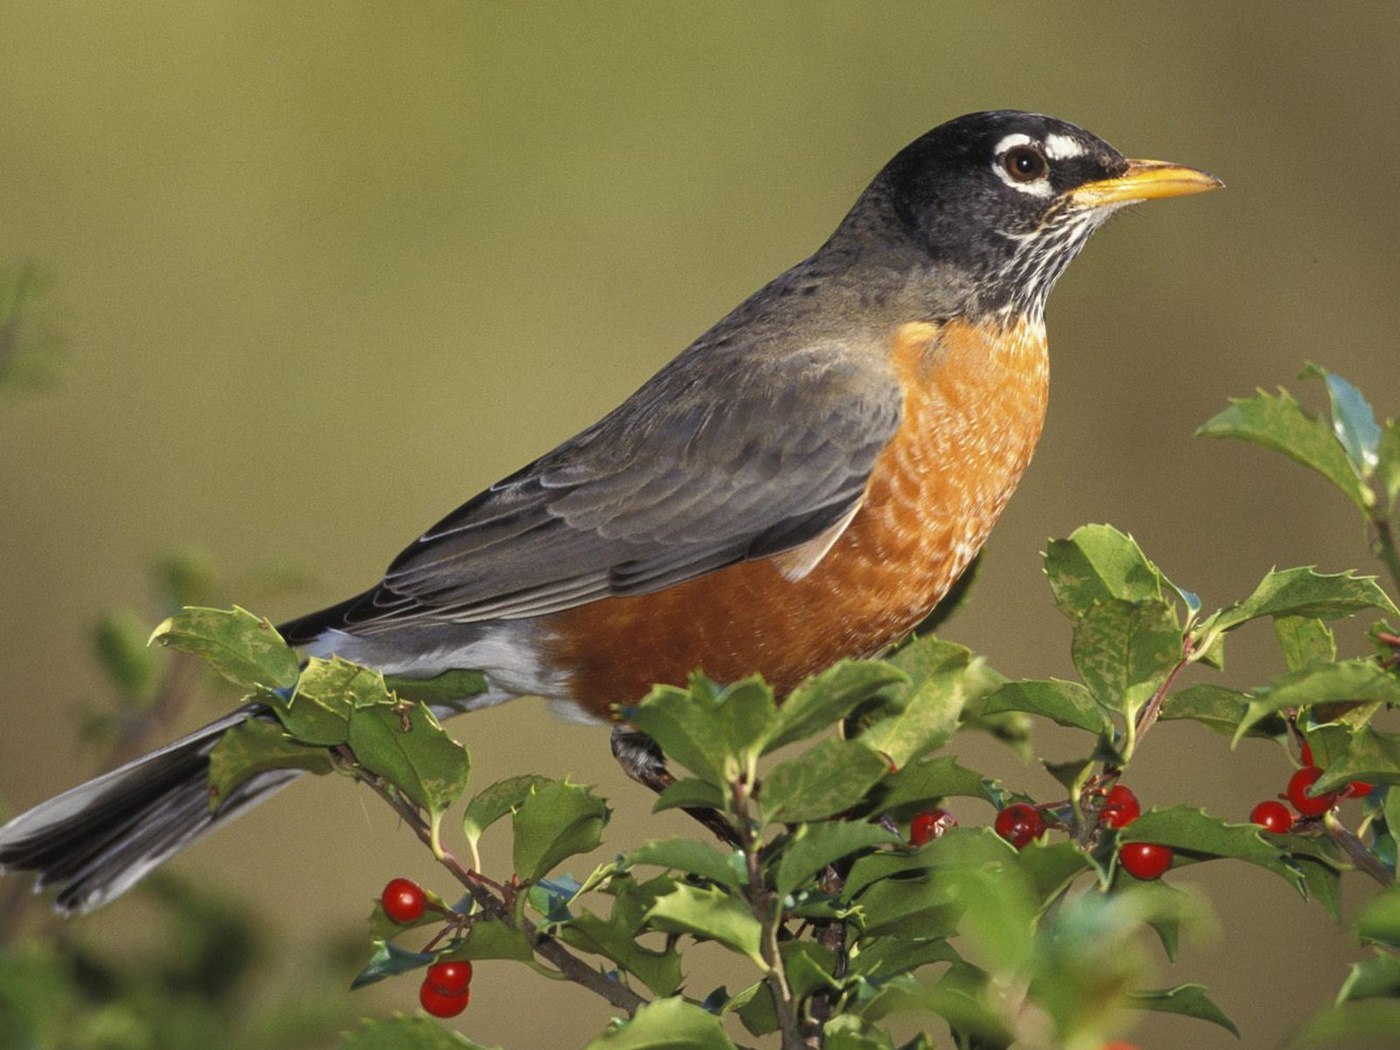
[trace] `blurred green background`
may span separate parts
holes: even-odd
[[[1092,520],[1131,530],[1172,578],[1217,605],[1243,595],[1270,565],[1370,566],[1355,514],[1324,483],[1258,451],[1190,436],[1229,396],[1292,379],[1309,358],[1357,382],[1384,415],[1400,412],[1397,78],[1400,9],[1394,5],[997,3],[708,4],[142,3],[10,3],[0,10],[0,264],[37,260],[56,278],[49,314],[65,341],[59,380],[44,390],[0,393],[0,799],[25,807],[81,778],[93,757],[75,744],[75,710],[103,687],[87,655],[89,629],[103,608],[139,601],[152,557],[195,544],[235,577],[277,560],[308,571],[315,584],[257,606],[275,620],[369,585],[399,548],[463,499],[594,420],[747,293],[819,244],[876,170],[910,138],[960,112],[1009,106],[1079,121],[1129,154],[1194,163],[1225,178],[1227,193],[1136,209],[1100,235],[1063,281],[1049,308],[1054,381],[1049,420],[1037,459],[996,533],[971,601],[944,630],[1010,675],[1068,674],[1068,625],[1054,612],[1038,566],[1043,541]],[[301,945],[360,921],[383,881],[400,872],[439,881],[385,810],[339,782],[303,784],[180,860],[179,873],[257,899],[263,915]],[[1354,946],[1279,881],[1220,863],[1182,873],[1217,900],[1219,936],[1190,946],[1162,981],[1204,980],[1253,1046],[1270,1046],[1337,989]],[[528,701],[452,724],[473,751],[480,783],[527,769],[598,784],[618,809],[611,845],[674,830],[613,767],[602,731],[561,725]],[[1161,727],[1131,774],[1143,803],[1189,801],[1241,818],[1288,777],[1284,755],[1260,744],[1234,752],[1198,727]],[[601,1004],[504,966],[483,966],[463,1026],[475,1039],[522,1049],[580,1046],[607,1018]],[[1230,1036],[1188,1021],[1154,1018],[1138,1032],[1144,1046],[1234,1046]],[[1226,680],[1249,686],[1277,670],[1265,629],[1236,641]],[[1050,780],[991,751],[968,755],[1032,791],[1051,792]],[[121,905],[82,921],[97,934],[132,924]],[[408,1009],[415,991],[405,980],[384,1001]]]

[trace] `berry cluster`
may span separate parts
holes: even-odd
[[[1040,837],[1048,828],[1043,808],[1016,801],[999,810],[994,821],[994,830],[1018,850]],[[1118,852],[1121,866],[1137,879],[1155,880],[1169,869],[1174,858],[1170,847],[1152,843],[1132,842],[1121,845]],[[1140,817],[1141,807],[1136,795],[1126,785],[1116,784],[1105,792],[1101,788],[1095,793],[1101,797],[1097,819],[1101,827],[1122,829]],[[940,808],[916,813],[910,822],[909,843],[918,848],[939,837],[959,822],[950,812]]]
[[[473,973],[472,964],[466,960],[446,960],[433,963],[427,969],[419,991],[419,1000],[424,1010],[435,1017],[446,1018],[460,1014],[470,1002],[470,984]],[[382,891],[380,902],[386,916],[395,923],[405,925],[416,922],[426,913],[429,903],[426,893],[417,883],[405,878],[396,878],[389,881]]]
[[[1290,778],[1282,795],[1293,806],[1293,812],[1280,801],[1270,799],[1259,802],[1251,811],[1250,820],[1268,833],[1283,834],[1292,830],[1298,820],[1321,818],[1343,799],[1351,797],[1366,797],[1373,789],[1373,785],[1364,781],[1352,781],[1344,788],[1315,795],[1310,792],[1324,771],[1315,765],[1310,746],[1304,740],[1300,752],[1301,768],[1297,769]]]
[[[456,1016],[464,1010],[470,1001],[470,983],[473,973],[472,964],[464,959],[435,962],[428,967],[420,989],[419,1000],[424,1010],[433,1016],[444,1018]]]

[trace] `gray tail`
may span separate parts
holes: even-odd
[[[67,913],[88,911],[123,893],[150,871],[212,829],[225,824],[298,776],[298,770],[275,770],[256,774],[235,788],[215,813],[210,811],[207,778],[210,751],[227,730],[267,711],[261,705],[251,704],[175,742],[48,800],[0,827],[0,871],[30,871],[36,873],[36,890],[57,886],[56,909]]]

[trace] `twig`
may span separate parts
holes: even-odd
[[[795,1001],[786,977],[779,941],[781,928],[780,913],[781,903],[764,882],[760,861],[761,844],[749,811],[750,796],[747,783],[740,778],[732,787],[737,824],[743,837],[742,848],[745,860],[747,877],[747,895],[751,909],[761,928],[760,952],[767,969],[765,980],[774,998],[781,1037],[781,1050],[812,1050],[821,1046],[820,1030],[814,1035],[803,1032],[795,1007]]]
[[[1133,748],[1141,740],[1157,721],[1164,702],[1180,672],[1191,662],[1196,651],[1192,637],[1188,634],[1183,637],[1181,658],[1171,669],[1138,715],[1134,728]]]
[[[563,977],[601,996],[615,1007],[631,1014],[648,1001],[624,985],[608,978],[571,953],[563,944],[540,931],[526,919],[513,917],[504,899],[496,895],[490,886],[499,886],[464,865],[451,851],[444,848],[434,856],[467,890],[477,904],[486,912],[503,921],[514,925],[525,934],[535,952],[553,965]],[[432,826],[411,803],[384,781],[355,769],[356,778],[365,783],[392,807],[425,845],[433,848]]]
[[[1397,548],[1396,536],[1387,512],[1378,505],[1370,517],[1374,536],[1373,541],[1373,551],[1386,567],[1396,589],[1400,592],[1400,552]]]
[[[1383,886],[1389,886],[1394,882],[1395,876],[1384,867],[1367,846],[1338,820],[1333,811],[1328,811],[1323,817],[1323,825],[1329,836],[1348,856],[1358,869],[1368,875]]]
[[[846,975],[849,961],[846,949],[846,925],[843,921],[837,920],[820,929],[816,938],[820,945],[834,954],[833,977],[839,981]],[[833,988],[826,987],[819,990],[813,995],[809,1008],[814,1031],[808,1035],[814,1034],[820,1039],[822,1028],[831,1015],[833,1008]],[[828,865],[821,881],[822,891],[833,896],[839,895],[844,885],[844,875],[833,865]]]
[[[198,658],[186,653],[172,652],[152,701],[138,716],[123,724],[102,766],[103,770],[115,768],[143,754],[153,733],[173,723],[194,693],[203,665]]]

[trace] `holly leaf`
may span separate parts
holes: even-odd
[[[1044,562],[1056,605],[1071,618],[1079,618],[1096,604],[1116,600],[1131,602],[1162,600],[1164,577],[1131,537],[1107,525],[1085,525],[1075,530],[1068,539],[1050,541],[1047,545]]]
[[[1356,921],[1357,933],[1363,940],[1386,946],[1400,951],[1400,884],[1392,884],[1374,896],[1363,908]]]
[[[717,785],[695,778],[680,778],[661,792],[653,806],[653,812],[661,812],[667,809],[680,808],[693,808],[712,809],[723,812],[726,804],[726,795]]]
[[[1200,683],[1171,694],[1163,705],[1160,717],[1164,720],[1192,720],[1222,735],[1232,736],[1239,730],[1246,717],[1252,698],[1249,694],[1209,683]],[[1252,723],[1244,730],[1245,734],[1254,737],[1275,738],[1286,732],[1286,725],[1281,717],[1274,714]]]
[[[892,935],[902,937],[945,938],[955,933],[961,910],[950,894],[950,889],[936,878],[924,876],[912,878],[884,878],[874,882],[856,898],[864,934],[870,936]]]
[[[764,822],[794,823],[821,819],[849,809],[860,801],[869,789],[889,773],[887,761],[862,740],[828,739],[806,752],[773,768],[763,780],[759,799]]]
[[[1320,618],[1288,615],[1274,617],[1274,630],[1284,656],[1285,662],[1290,671],[1304,670],[1314,665],[1335,662],[1337,653],[1335,638],[1332,632]]]
[[[377,982],[387,977],[408,972],[425,966],[436,960],[436,954],[431,952],[414,952],[403,949],[381,938],[372,940],[372,955],[367,963],[351,982],[351,989],[355,990]]]
[[[477,914],[467,927],[467,934],[463,940],[454,942],[451,957],[478,960],[505,959],[528,963],[534,959],[534,949],[525,933],[506,921]]]
[[[513,813],[513,857],[516,874],[526,881],[537,881],[567,857],[590,852],[600,844],[602,829],[611,815],[606,804],[586,788],[559,781],[550,781],[534,788]]]
[[[211,813],[225,802],[236,787],[255,774],[271,770],[299,769],[318,774],[333,772],[334,765],[330,755],[324,748],[307,746],[289,738],[277,722],[255,717],[242,722],[225,731],[210,752],[208,778],[210,792],[209,801]]]
[[[1389,504],[1393,509],[1400,498],[1400,421],[1388,420],[1383,429],[1378,449],[1378,466],[1377,473],[1387,495]]]
[[[466,791],[470,769],[470,759],[465,749],[447,735],[431,712],[423,704],[381,704],[353,709],[349,722],[349,745],[357,761],[368,771],[384,778],[413,803],[428,813],[435,840],[443,813]]]
[[[1265,687],[1255,692],[1235,734],[1236,741],[1263,719],[1287,708],[1330,703],[1400,703],[1400,680],[1371,660],[1355,659],[1316,666],[1278,676]]]
[[[1400,957],[1382,952],[1376,952],[1369,958],[1352,965],[1351,970],[1338,995],[1338,1003],[1356,999],[1385,998],[1400,999]]]
[[[1042,904],[1049,901],[1075,878],[1092,866],[1089,856],[1075,844],[1067,841],[1051,842],[1038,838],[1021,849],[1015,859],[1016,864],[1027,877],[1035,899]]]
[[[717,1016],[679,997],[670,997],[655,1000],[639,1008],[630,1020],[618,1022],[588,1044],[585,1050],[736,1050],[725,1032]]]
[[[921,760],[901,769],[886,779],[881,786],[882,792],[872,815],[891,814],[897,819],[904,819],[919,809],[929,808],[939,799],[950,796],[968,796],[995,803],[996,795],[991,786],[979,773],[958,764],[951,755]]]
[[[882,844],[897,844],[900,836],[878,825],[848,821],[834,821],[824,823],[802,825],[783,849],[776,876],[776,888],[779,895],[785,897],[797,890],[806,880],[837,860]]]
[[[908,684],[902,687],[903,692],[907,693],[928,677],[948,671],[967,667],[981,661],[980,657],[964,646],[929,635],[925,635],[912,639],[889,656],[887,662],[908,676]],[[995,677],[1001,677],[988,668],[988,672]],[[891,692],[902,691],[898,688]]]
[[[1333,433],[1344,449],[1358,477],[1365,479],[1375,470],[1381,431],[1370,404],[1356,387],[1344,378],[1309,361],[1299,378],[1322,378],[1326,385],[1331,409]]]
[[[778,1031],[780,1026],[774,997],[767,981],[759,981],[736,994],[724,1003],[722,1012],[735,1014],[750,1034],[761,1036]]]
[[[1363,511],[1367,509],[1367,490],[1352,467],[1345,448],[1337,439],[1328,423],[1316,416],[1306,413],[1292,396],[1282,389],[1276,397],[1260,389],[1252,398],[1231,399],[1230,407],[1210,419],[1196,431],[1198,436],[1236,439],[1281,453],[1298,463],[1319,473],[1345,494]]]
[[[1252,620],[1265,616],[1309,617],[1327,620],[1347,617],[1370,607],[1389,613],[1398,611],[1374,577],[1356,575],[1350,571],[1337,574],[1320,574],[1310,567],[1299,567],[1278,571],[1270,571],[1247,598],[1221,610],[1202,624],[1202,636],[1213,631],[1228,631]]]
[[[1081,729],[1100,735],[1112,732],[1112,723],[1089,689],[1080,683],[1055,679],[1007,682],[988,697],[982,709],[984,714],[996,714],[1013,711],[1025,712],[1047,718],[1062,726]]]
[[[636,941],[639,916],[634,916],[629,908],[616,901],[611,916],[606,920],[588,911],[582,912],[554,931],[565,943],[577,949],[604,956],[644,983],[654,995],[665,996],[673,994],[680,985],[683,978],[681,957],[672,945],[658,952],[643,947]]]
[[[358,1029],[348,1034],[339,1045],[339,1050],[488,1050],[460,1033],[448,1029],[427,1017],[401,1015],[390,1018],[364,1020]]]
[[[670,933],[682,933],[717,942],[750,959],[765,973],[769,967],[763,960],[760,948],[762,928],[746,904],[722,888],[713,886],[703,888],[678,882],[670,892],[658,897],[644,917],[649,926]]]
[[[1349,1002],[1315,1013],[1286,1044],[1288,1050],[1328,1046],[1349,1050],[1356,1047],[1378,1047],[1393,1044],[1395,1033],[1400,1030],[1400,999],[1370,999]]]
[[[1299,868],[1304,880],[1307,898],[1320,904],[1335,921],[1341,922],[1341,894],[1340,885],[1341,873],[1335,865],[1323,857],[1313,844],[1315,840],[1300,836],[1288,836],[1281,844],[1287,849],[1290,863]]]
[[[1169,989],[1131,992],[1128,997],[1130,1004],[1140,1010],[1175,1014],[1207,1021],[1226,1029],[1238,1038],[1241,1034],[1235,1025],[1207,995],[1204,986],[1197,984],[1184,984]]]
[[[515,810],[535,791],[552,781],[540,775],[528,774],[499,781],[478,793],[469,803],[463,818],[464,834],[474,848],[486,829],[500,819]]]
[[[1084,611],[1074,629],[1071,657],[1085,684],[1103,708],[1119,713],[1129,722],[1133,719],[1172,668],[1182,657],[1182,634],[1173,609],[1161,601],[1127,601],[1115,599],[1098,603]]]
[[[706,843],[692,838],[671,838],[649,842],[637,849],[623,855],[619,861],[619,866],[626,870],[639,865],[654,865],[700,877],[738,891],[741,887],[740,876],[733,863],[736,854],[725,855]]]
[[[421,678],[402,675],[391,675],[384,678],[386,686],[401,698],[425,704],[431,708],[435,706],[452,706],[466,699],[488,691],[485,676],[479,671],[451,670],[430,678]]]
[[[1263,839],[1259,827],[1252,824],[1230,824],[1199,809],[1180,805],[1164,809],[1153,809],[1118,832],[1120,842],[1146,842],[1171,847],[1180,863],[1223,857],[1235,858],[1267,869],[1283,878],[1302,893],[1305,887],[1300,872],[1272,845]]]
[[[854,953],[849,963],[850,973],[860,977],[885,980],[900,974],[910,973],[923,966],[938,963],[960,961],[960,956],[947,940],[942,938],[912,939],[887,937],[872,939]]]
[[[225,678],[248,690],[263,688],[272,691],[286,691],[297,683],[300,662],[269,621],[238,607],[228,610],[191,607],[165,620],[150,636],[150,641],[198,656]]]
[[[391,703],[391,697],[379,672],[336,658],[329,661],[311,657],[302,672],[290,701],[275,705],[276,714],[291,735],[301,741],[329,747],[349,742],[349,716],[354,708]]]
[[[940,747],[950,739],[967,704],[982,697],[1002,683],[1005,679],[963,648],[940,643],[939,654],[947,657],[939,668],[925,673],[911,672],[911,685],[906,689],[894,688],[893,692],[902,709],[890,716],[873,722],[861,732],[859,740],[887,756],[897,769]],[[917,643],[907,648],[917,650],[905,658],[908,665],[914,666],[925,647]]]
[[[670,760],[712,784],[721,785],[753,772],[755,763],[776,730],[779,718],[771,688],[756,676],[720,689],[701,675],[695,675],[687,690],[657,685],[639,705],[625,710],[626,719],[654,740]]]
[[[828,728],[889,686],[908,681],[905,674],[888,662],[868,660],[843,660],[799,684],[784,700],[779,709],[775,727],[764,748],[765,754],[792,742],[809,737]]]
[[[1325,767],[1314,788],[1315,793],[1336,789],[1352,781],[1391,784],[1400,783],[1400,736],[1365,726],[1356,729],[1334,723],[1313,729],[1309,734],[1309,742],[1314,748],[1315,759]]]
[[[1152,885],[1152,891],[1164,904],[1160,907],[1146,912],[1143,919],[1157,935],[1168,961],[1173,963],[1177,961],[1183,917],[1187,915],[1191,900],[1187,893],[1163,880]],[[1139,886],[1134,889],[1140,891],[1145,887]]]

